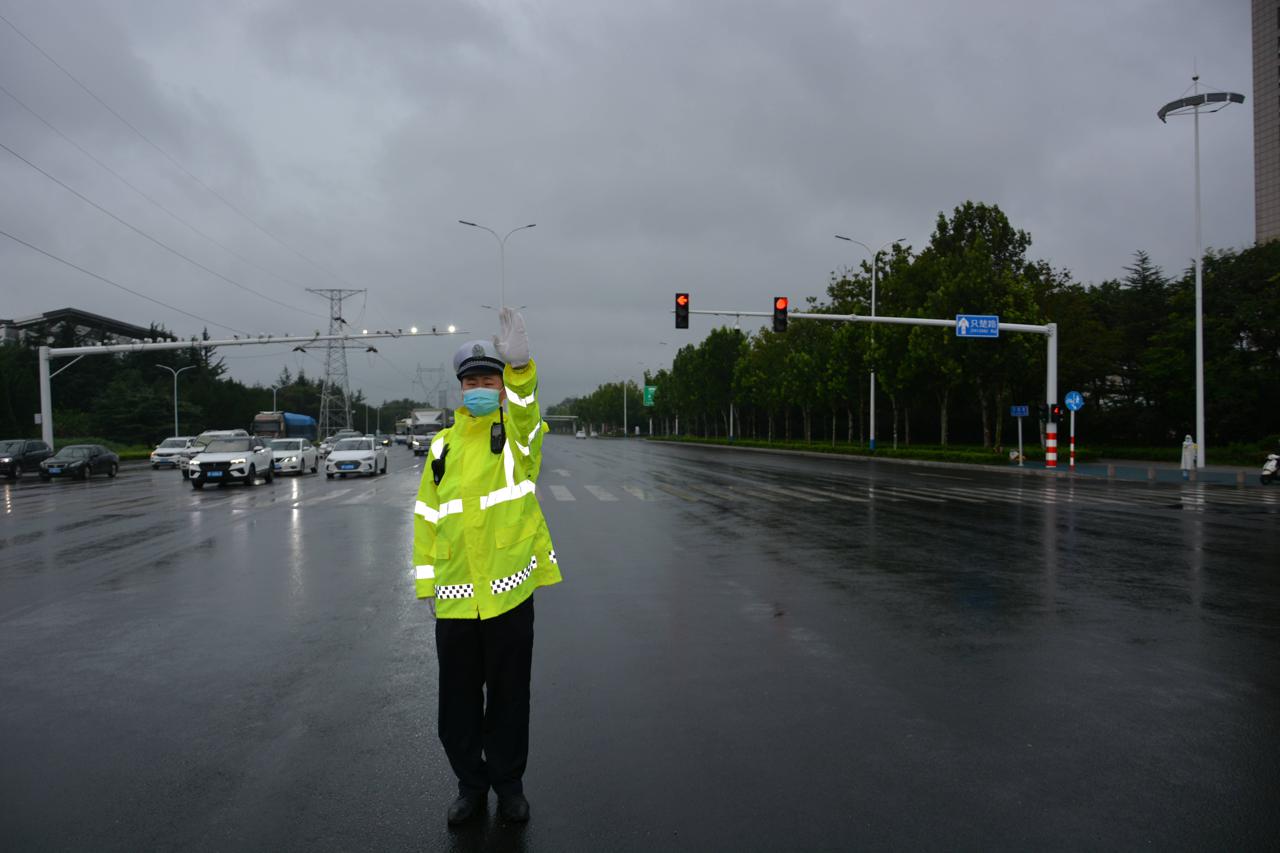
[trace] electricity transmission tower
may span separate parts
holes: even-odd
[[[415,379],[415,383],[423,391],[425,405],[445,408],[447,399],[447,387],[445,383],[446,374],[444,366],[433,368],[425,368],[419,365]]]
[[[340,428],[351,428],[351,406],[346,352],[347,346],[341,341],[329,340],[326,345],[324,374],[318,420],[319,436],[323,438]],[[308,291],[328,299],[330,303],[330,315],[329,336],[344,335],[343,326],[347,324],[342,315],[342,304],[344,299],[367,291],[352,289],[322,289],[308,288]]]

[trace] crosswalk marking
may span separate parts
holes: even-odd
[[[583,487],[599,500],[605,502],[613,502],[619,499],[606,489],[597,485],[586,485]]]
[[[640,487],[633,485],[624,485],[623,490],[642,501],[651,501],[656,500],[656,495],[646,491]]]
[[[556,484],[549,486],[550,491],[557,501],[575,501],[576,499],[566,486]]]
[[[553,469],[554,473],[555,473],[562,477],[569,477],[572,475],[568,470],[560,468],[556,468],[558,469]]]

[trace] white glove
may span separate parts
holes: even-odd
[[[514,368],[518,369],[527,366],[531,358],[528,339],[522,315],[508,307],[502,307],[499,312],[500,334],[492,338],[495,349],[504,362]]]

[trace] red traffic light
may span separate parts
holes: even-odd
[[[687,329],[689,326],[689,297],[688,293],[680,292],[675,294],[675,328],[680,329]]]
[[[676,304],[683,307],[688,305],[689,301],[688,295],[684,293],[676,294]]]
[[[783,296],[776,296],[773,301],[773,331],[780,333],[786,331],[788,320],[788,307],[789,301],[787,297]]]

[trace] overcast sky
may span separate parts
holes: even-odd
[[[1,14],[181,166],[173,164],[0,20],[0,84],[78,145],[218,245],[170,217],[0,91],[0,142],[125,221],[229,279],[291,307],[268,302],[169,254],[0,148],[0,229],[127,287],[230,328],[292,334],[327,328],[327,305],[304,287],[367,287],[343,312],[357,328],[460,327],[483,337],[495,332],[500,260],[496,239],[456,220],[471,219],[501,232],[535,222],[507,242],[507,303],[523,305],[546,403],[669,363],[677,346],[701,339],[715,321],[695,316],[687,332],[672,329],[672,293],[689,290],[694,308],[768,309],[772,295],[822,295],[830,271],[859,262],[861,249],[832,238],[841,232],[875,246],[898,237],[923,249],[938,215],[969,199],[997,204],[1033,238],[1032,253],[1090,283],[1118,277],[1140,247],[1170,273],[1183,269],[1194,253],[1192,120],[1157,121],[1155,111],[1189,87],[1194,63],[1208,87],[1243,92],[1247,102],[1201,121],[1205,245],[1243,248],[1253,243],[1251,36],[1248,0],[729,2],[307,0],[186,2],[167,0],[0,0]],[[203,323],[121,291],[0,236],[0,318],[70,306],[190,335]],[[409,383],[417,367],[444,366],[463,338],[430,338],[379,343],[380,356],[350,353],[351,380],[373,400],[420,395]],[[285,365],[318,373],[321,360],[273,347],[222,351],[237,379],[270,382]]]

